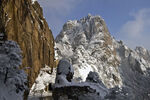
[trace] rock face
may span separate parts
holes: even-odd
[[[58,64],[56,76],[55,84],[63,84],[64,83],[71,82],[73,78],[74,72],[74,70],[72,66],[66,59],[61,59],[63,60],[60,60],[59,64]]]
[[[107,91],[111,92],[104,98],[107,100],[150,100],[150,65],[150,51],[146,50],[145,48],[139,47],[138,47],[134,50],[131,49],[124,45],[122,41],[117,41],[113,38],[111,37],[104,21],[100,16],[95,16],[87,15],[89,16],[83,18],[79,20],[72,21],[68,21],[63,27],[62,31],[60,33],[56,38],[56,48],[55,46],[56,52],[56,58],[58,59],[65,58],[69,59],[74,68],[75,72],[74,76],[76,81],[85,81],[86,77],[87,77],[89,72],[92,71],[97,72],[100,79],[104,85],[108,88],[111,88]],[[91,80],[90,75],[88,80]],[[95,81],[97,80],[93,80],[91,81]]]
[[[29,80],[29,87],[31,87],[35,80],[39,72],[40,68],[44,67],[46,65],[53,67],[54,61],[54,38],[53,38],[51,30],[49,29],[48,25],[43,16],[42,8],[40,6],[37,1],[34,2],[30,0],[0,0],[0,32],[7,34],[8,40],[13,40],[17,42],[20,46],[23,53],[23,63],[21,67],[23,68],[28,67],[30,68],[25,69],[29,76],[28,78]]]

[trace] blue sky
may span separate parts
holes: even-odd
[[[132,48],[135,48],[135,46],[142,46],[146,48],[150,49],[150,4],[150,0],[38,0],[38,1],[41,5],[42,6],[44,11],[44,15],[53,33],[54,37],[58,35],[62,28],[63,24],[69,20],[81,19],[83,17],[87,16],[88,14],[89,13],[93,15],[99,15],[104,19],[111,34],[113,36],[118,40],[123,40],[125,44]]]

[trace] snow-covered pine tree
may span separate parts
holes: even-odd
[[[16,42],[12,41],[6,41],[1,45],[0,46],[0,100],[23,100],[23,96],[24,92],[27,88],[26,84],[27,82],[27,77],[23,70],[22,71],[19,67],[22,63],[22,58],[21,51],[19,46]]]

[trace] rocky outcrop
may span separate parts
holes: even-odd
[[[0,32],[2,32],[6,34],[8,38],[8,40],[13,40],[17,42],[20,46],[23,54],[23,63],[21,67],[22,68],[24,68],[28,74],[29,83],[29,87],[31,87],[34,82],[36,78],[39,73],[40,68],[44,67],[46,65],[53,67],[54,61],[54,39],[52,35],[52,33],[48,26],[48,25],[43,16],[42,8],[40,6],[37,1],[34,2],[30,0],[0,0]]]
[[[136,47],[135,51],[138,53],[140,57],[149,62],[150,62],[150,51],[142,47]]]
[[[99,79],[99,78],[98,74],[94,72],[90,72],[86,80],[86,82],[78,83],[79,82],[74,82],[73,79],[74,71],[72,65],[66,60],[63,59],[59,62],[57,70],[56,81],[53,88],[53,96],[54,100],[103,100],[106,95],[108,94],[108,90]]]
[[[55,84],[61,84],[66,83],[67,85],[67,82],[71,82],[73,78],[74,72],[74,70],[72,66],[66,59],[61,59],[63,60],[60,60],[59,64],[58,64],[56,76]]]

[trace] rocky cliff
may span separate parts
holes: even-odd
[[[52,35],[52,33],[48,26],[48,25],[43,16],[42,8],[40,6],[37,1],[34,2],[30,0],[0,0],[0,32],[7,34],[8,40],[13,40],[17,42],[20,46],[22,51],[23,57],[23,63],[21,67],[25,69],[29,76],[28,78],[29,80],[29,84],[30,88],[31,86],[34,82],[39,72],[40,68],[44,67],[46,65],[53,67],[54,61],[54,39]]]

